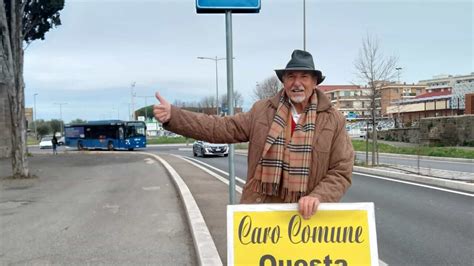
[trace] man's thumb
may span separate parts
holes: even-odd
[[[162,104],[166,104],[168,102],[158,93],[160,92],[156,92],[155,95],[155,96],[160,103]]]

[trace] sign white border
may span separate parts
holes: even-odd
[[[205,5],[198,0],[196,0],[196,7],[200,9],[233,9],[231,10],[244,9],[254,10],[258,9],[258,11],[261,7],[261,0],[255,0],[257,1],[256,5],[234,6],[229,5],[229,4],[217,6],[218,5],[213,6],[209,5]]]
[[[287,211],[298,211],[298,204],[294,203],[292,204],[250,204],[228,205],[227,208],[227,265],[233,265],[234,258],[233,253],[234,247],[233,230],[234,226],[233,221],[233,213],[242,211],[251,212]],[[322,203],[318,206],[318,210],[367,210],[370,246],[371,265],[379,266],[378,251],[376,229],[375,221],[374,204],[373,202],[363,202],[361,203]]]

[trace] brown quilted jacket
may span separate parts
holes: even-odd
[[[273,121],[282,91],[271,98],[258,101],[253,106],[250,111],[232,116],[220,117],[191,112],[172,106],[170,121],[164,124],[165,129],[172,131],[178,134],[213,143],[230,143],[249,142],[247,182],[244,187],[240,203],[281,203],[282,199],[252,191],[253,176],[258,162],[262,154],[267,134]],[[324,93],[317,89],[318,102],[316,128],[313,143],[312,166],[310,172],[308,194],[319,198],[320,202],[338,202],[350,186],[354,159],[354,153],[350,138],[345,129],[345,117],[331,105],[330,101]]]

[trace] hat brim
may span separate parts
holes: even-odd
[[[318,85],[324,81],[325,77],[326,76],[323,76],[321,71],[320,70],[316,70],[303,68],[287,68],[285,69],[276,69],[275,72],[280,81],[283,82],[283,76],[286,71],[306,71],[311,72],[315,74],[317,79],[317,85]]]

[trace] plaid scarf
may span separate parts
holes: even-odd
[[[317,99],[315,90],[310,98],[310,102],[301,116],[296,126],[292,137],[291,132],[291,107],[289,99],[284,92],[280,99],[279,105],[268,134],[262,156],[258,163],[254,178],[258,181],[255,182],[254,191],[273,196],[280,196],[286,202],[297,202],[302,196],[306,195],[308,187],[308,180],[312,155],[312,142],[315,130]]]

